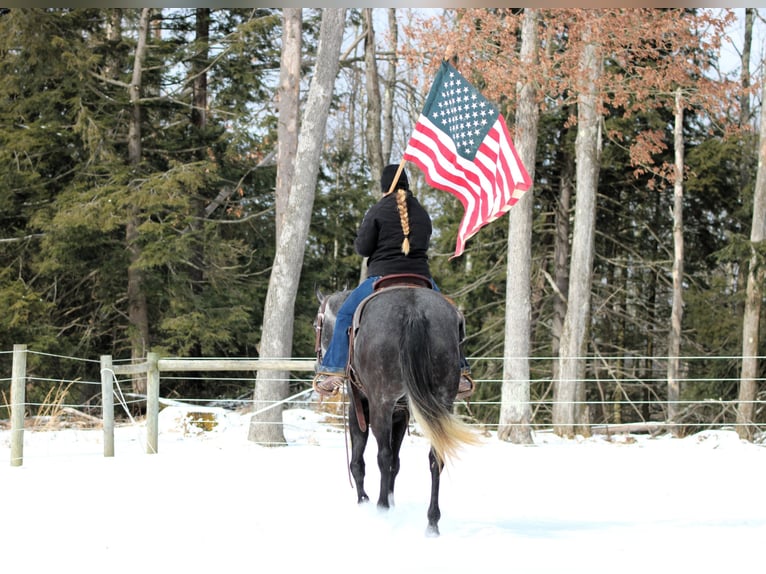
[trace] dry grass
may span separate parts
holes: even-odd
[[[48,431],[73,428],[82,429],[100,428],[102,424],[101,419],[66,406],[69,391],[74,382],[70,382],[66,384],[62,383],[51,388],[40,403],[37,414],[24,416],[24,428],[28,430],[41,431]],[[10,418],[11,412],[11,404],[5,392],[2,392],[2,405]],[[0,420],[0,429],[7,430],[11,428],[11,420]]]

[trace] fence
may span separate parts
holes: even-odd
[[[314,367],[314,359],[265,360],[261,359],[194,359],[160,358],[156,353],[148,353],[146,362],[139,364],[114,364],[110,355],[103,355],[99,362],[100,380],[101,396],[101,418],[97,421],[103,426],[103,456],[114,456],[115,397],[125,403],[117,376],[142,374],[147,380],[146,403],[146,453],[157,453],[159,436],[158,419],[160,408],[160,373],[200,371],[209,372],[267,371],[312,372]],[[576,403],[604,413],[601,419],[611,424],[586,424],[591,432],[618,432],[638,429],[635,425],[624,425],[617,415],[612,416],[607,410],[621,408],[638,414],[643,431],[661,431],[667,428],[663,410],[666,406],[657,390],[667,383],[661,375],[661,361],[656,358],[621,357],[613,359],[621,365],[619,373],[600,356],[601,369],[591,369],[592,377],[583,381],[592,391],[591,398]],[[11,466],[20,466],[23,461],[23,437],[26,407],[25,388],[29,380],[27,374],[27,350],[25,345],[14,345],[10,394],[11,430]],[[717,414],[699,422],[690,422],[687,426],[712,426],[733,428],[739,424],[748,424],[754,431],[761,430],[756,422],[740,423],[736,421],[737,401],[718,398],[712,392],[705,396],[675,403],[690,412],[715,409]],[[532,397],[529,402],[532,410],[531,427],[538,430],[545,424],[536,421],[549,421],[553,403],[551,378],[540,375],[539,364],[551,362],[551,358],[529,359],[533,364],[531,381]],[[471,402],[476,407],[499,410],[502,404],[500,399],[502,382],[500,378],[477,379],[477,384],[491,389],[481,400]],[[694,373],[695,368],[687,368],[685,383],[735,386],[738,379],[718,376],[706,378]],[[720,360],[730,363],[729,370],[735,370],[737,357],[685,357],[684,362]],[[766,409],[766,393],[762,390],[754,404],[757,415],[762,415]],[[630,375],[631,363],[657,363],[644,369],[640,377]],[[502,370],[502,358],[471,359],[472,365],[484,361],[494,361],[494,370]],[[265,408],[295,401],[297,397],[312,391],[306,379],[306,390]],[[614,388],[606,393],[604,388],[608,381]],[[649,409],[657,411],[651,423]],[[607,396],[619,392],[622,398]]]
[[[108,457],[114,456],[114,396],[123,396],[121,391],[116,393],[115,384],[117,375],[145,375],[147,380],[146,401],[146,452],[150,454],[157,453],[159,433],[158,422],[160,399],[160,372],[210,371],[314,371],[314,360],[220,359],[183,359],[161,358],[155,353],[148,353],[146,362],[137,364],[128,364],[114,365],[111,355],[103,355],[100,360],[103,438],[103,456]],[[14,345],[11,381],[11,466],[20,466],[23,462],[23,439],[24,427],[26,372],[26,356],[28,352],[25,345]],[[289,398],[266,408],[289,401]]]

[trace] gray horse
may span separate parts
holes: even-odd
[[[359,504],[370,500],[364,489],[365,465],[363,456],[371,428],[378,445],[377,459],[381,478],[377,507],[387,509],[393,505],[394,483],[400,467],[399,453],[412,414],[431,446],[429,453],[431,485],[427,535],[438,536],[440,475],[443,465],[464,444],[477,444],[478,436],[451,411],[458,388],[460,372],[460,348],[461,317],[455,306],[440,293],[429,288],[393,286],[378,291],[360,306],[358,327],[352,338],[349,392],[349,428],[352,454],[349,467],[356,485]],[[325,296],[317,291],[321,306],[317,318],[317,348],[319,361],[331,338],[335,314],[347,296],[348,290]]]

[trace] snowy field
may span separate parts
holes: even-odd
[[[210,433],[185,423],[182,411],[169,407],[161,412],[158,454],[146,455],[143,424],[117,428],[114,458],[103,458],[103,433],[99,430],[25,431],[23,466],[10,467],[9,431],[0,431],[0,476],[3,498],[0,508],[0,562],[3,572],[130,573],[358,572],[363,573],[579,573],[702,574],[764,571],[763,542],[766,537],[766,447],[740,441],[733,431],[707,431],[682,439],[629,434],[565,442],[549,433],[536,433],[534,446],[518,446],[487,437],[482,445],[468,448],[442,473],[440,538],[424,536],[430,483],[424,439],[411,434],[405,441],[394,509],[381,514],[373,504],[359,506],[347,472],[344,430],[319,421],[323,415],[307,408],[285,412],[288,447],[265,448],[247,441],[249,415],[227,414]],[[368,494],[376,501],[378,473],[372,439],[367,449]]]

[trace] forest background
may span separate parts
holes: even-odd
[[[534,185],[511,212],[470,239],[463,256],[450,260],[462,207],[452,196],[426,186],[421,172],[409,165],[410,182],[435,219],[430,266],[439,286],[465,312],[468,336],[465,345],[478,384],[472,418],[510,429],[500,437],[524,443],[530,422],[559,424],[563,436],[586,431],[591,423],[671,421],[677,433],[692,425],[735,424],[742,437],[753,438],[765,420],[762,361],[763,209],[758,190],[763,49],[751,58],[753,30],[762,24],[757,10],[641,9],[468,9],[464,10],[342,9],[325,124],[299,112],[311,104],[311,83],[324,71],[318,53],[323,21],[333,9],[13,9],[0,10],[0,309],[0,351],[21,343],[36,351],[27,364],[33,378],[75,381],[66,385],[67,403],[99,404],[91,388],[76,381],[99,380],[98,367],[62,357],[142,361],[149,351],[177,357],[263,357],[269,312],[279,313],[283,356],[312,357],[316,292],[352,287],[359,281],[363,261],[352,251],[356,225],[379,195],[378,178],[383,165],[398,162],[423,104],[434,69],[445,57],[502,109]],[[199,374],[162,381],[167,396],[252,400],[254,378],[214,380]],[[294,222],[290,195],[311,217],[300,252],[285,261],[296,292],[274,304],[281,246]],[[290,376],[273,392],[265,390],[266,378],[255,382],[255,398],[276,400],[308,385],[303,377]],[[29,384],[30,403],[41,402],[51,385]],[[301,162],[300,138],[306,150],[312,132],[317,161]],[[554,396],[573,409],[539,408]],[[0,373],[10,373],[10,355],[0,354]],[[0,390],[6,398],[9,379],[1,378]],[[145,390],[139,377],[132,390]]]

